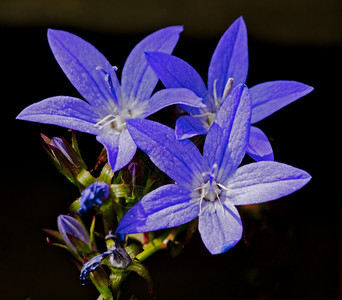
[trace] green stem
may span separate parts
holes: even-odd
[[[176,237],[179,233],[185,229],[185,227],[184,226],[181,226],[171,229],[168,230],[150,242],[144,247],[144,251],[140,253],[135,257],[141,262],[145,260],[158,251],[167,248],[167,245],[169,241],[174,241]]]

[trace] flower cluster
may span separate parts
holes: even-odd
[[[118,68],[111,65],[103,55],[92,45],[79,37],[64,31],[48,30],[49,44],[58,63],[68,78],[85,100],[67,96],[58,96],[45,99],[26,108],[18,115],[17,119],[56,125],[91,134],[104,146],[108,162],[97,179],[87,170],[74,139],[72,147],[64,140],[56,138],[45,140],[56,159],[60,170],[74,170],[68,173],[68,179],[80,188],[81,196],[71,207],[71,214],[77,215],[77,220],[69,216],[59,216],[58,223],[60,236],[54,232],[55,236],[73,251],[82,267],[81,280],[89,275],[101,294],[108,295],[108,286],[115,292],[125,276],[123,272],[135,271],[150,282],[149,277],[140,262],[175,238],[182,227],[198,217],[198,229],[204,244],[211,254],[220,254],[230,249],[241,239],[243,230],[241,219],[236,206],[260,203],[280,198],[302,188],[311,178],[307,172],[276,161],[269,140],[261,130],[252,125],[312,91],[312,87],[296,81],[269,81],[247,88],[246,83],[248,68],[247,29],[241,16],[229,27],[220,40],[212,56],[208,71],[207,86],[195,69],[185,61],[171,54],[179,38],[182,27],[174,26],[162,29],[148,36],[135,46],[123,66],[120,82],[117,76]],[[93,221],[88,234],[79,218],[86,213],[102,216],[106,240],[106,251],[100,251],[96,246]],[[145,118],[163,108],[175,104],[179,105],[186,114],[177,119],[175,130],[162,124]],[[157,188],[154,173],[142,171],[145,162],[138,157],[145,154],[167,176],[166,184],[159,182]],[[96,270],[102,263],[116,276],[101,286],[98,282],[104,282],[101,273]],[[202,153],[190,139],[197,135],[205,135]],[[256,162],[241,165],[246,152]],[[166,88],[152,94],[159,79]],[[87,245],[87,252],[83,252],[78,245],[76,239]],[[172,228],[156,236],[148,233],[168,228]],[[143,249],[137,250],[132,240],[139,241]],[[143,188],[142,194],[137,192],[138,180]],[[83,164],[76,169],[75,158]],[[131,173],[131,183],[127,185],[127,177]],[[136,155],[137,148],[143,151]]]

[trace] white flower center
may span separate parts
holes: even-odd
[[[113,66],[109,73],[101,67],[97,67],[96,70],[100,71],[104,74],[104,79],[108,85],[109,90],[110,90],[113,97],[108,102],[108,107],[104,110],[108,112],[103,118],[98,120],[98,122],[93,126],[101,130],[105,133],[121,133],[126,127],[126,119],[136,118],[142,115],[145,111],[146,103],[137,101],[134,99],[122,99],[120,102],[115,91],[112,79],[112,74],[117,71],[117,67]],[[100,114],[104,115],[103,112]]]
[[[220,184],[215,181],[215,178],[217,174],[218,165],[215,163],[212,168],[210,172],[205,172],[201,175],[205,178],[206,178],[205,182],[202,186],[196,189],[200,191],[200,211],[199,216],[202,212],[202,208],[203,200],[210,203],[214,203],[218,201],[219,204],[224,210],[223,205],[220,196],[223,190],[227,190],[227,188]],[[207,207],[207,205],[204,206]]]
[[[221,194],[221,190],[217,183],[214,180],[211,184],[210,181],[208,181],[202,186],[201,191],[201,196],[204,200],[212,202],[217,201],[215,200],[219,199],[219,195]]]
[[[94,125],[94,127],[104,131],[105,132],[112,131],[118,133],[122,132],[126,127],[125,120],[120,117],[119,115],[109,114]]]

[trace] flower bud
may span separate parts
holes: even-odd
[[[41,133],[41,136],[47,146],[45,149],[54,163],[58,170],[64,175],[72,182],[77,185],[78,183],[76,179],[77,175],[84,169],[87,168],[79,153],[73,146],[68,143],[65,139],[57,137],[49,138]]]
[[[57,220],[58,229],[68,247],[76,252],[88,252],[91,247],[90,238],[88,233],[82,225],[74,218],[70,216],[66,215],[60,215]]]
[[[104,182],[98,181],[97,181],[85,189],[84,189],[82,193],[79,201],[81,207],[78,212],[81,215],[90,211],[93,207],[95,205],[101,206],[103,200],[107,199],[109,197],[110,193],[110,186]]]

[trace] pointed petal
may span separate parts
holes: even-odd
[[[259,121],[272,114],[276,111],[311,92],[313,88],[309,86],[299,82],[293,81],[271,81],[262,83],[250,88],[250,92],[252,99],[252,124]]]
[[[183,116],[179,118],[178,118],[176,122],[175,132],[176,134],[176,138],[179,140],[190,138],[194,136],[207,133],[209,128],[209,125],[207,124],[200,118],[189,116]]]
[[[108,159],[109,164],[114,173],[115,172],[121,169],[127,165],[132,159],[135,153],[137,148],[129,133],[127,129],[124,129],[119,135],[118,133],[97,135],[97,140],[103,144],[106,149],[107,153]]]
[[[235,86],[246,81],[248,70],[248,55],[247,32],[246,26],[242,17],[240,17],[233,23],[223,35],[218,44],[215,50],[211,60],[208,72],[208,89],[213,96],[214,81],[217,80],[216,85],[217,96],[221,98],[223,94],[226,84],[229,78],[234,78],[234,84]]]
[[[206,171],[210,171],[216,163],[218,167],[218,172],[216,178],[216,182],[224,182],[229,176],[233,172],[237,169],[245,154],[249,138],[251,107],[251,100],[247,88],[243,85],[238,85],[231,93],[222,104],[217,115],[215,120],[208,133],[204,145],[203,154]]]
[[[167,53],[171,53],[173,50],[179,38],[179,34],[183,30],[182,26],[171,26],[155,32],[148,36],[136,45],[128,57],[123,68],[122,77],[122,92],[127,100],[128,101],[133,99],[142,100],[149,98],[158,81],[157,76],[149,66],[145,57],[144,51],[159,51]]]
[[[229,180],[227,187],[228,189],[227,196],[234,205],[240,205],[260,203],[277,199],[292,193],[304,186],[312,178],[307,172],[285,164],[271,161],[262,161],[260,162],[252,163],[241,167],[236,172]]]
[[[156,189],[143,197],[141,200],[126,213],[118,225],[117,232],[126,234],[133,233],[147,232],[167,228],[174,227],[189,222],[198,216],[199,212],[199,199],[192,199],[191,192],[178,184],[169,184]]]
[[[191,141],[187,140],[177,141],[174,130],[164,125],[151,121],[143,119],[131,119],[126,121],[127,127],[134,141],[140,149],[147,154],[155,165],[172,179],[182,185],[189,188],[198,187],[202,182],[202,157],[198,149]]]
[[[260,129],[253,126],[251,126],[250,131],[249,143],[247,149],[247,154],[251,156],[254,160],[259,161],[273,161],[274,157],[272,147],[267,137]]]
[[[175,104],[182,104],[195,107],[203,108],[206,106],[202,103],[202,99],[196,96],[191,90],[183,88],[172,88],[168,89],[164,89],[157,92],[145,103],[147,103],[145,107],[146,112],[139,117],[144,118],[160,110],[165,107]]]
[[[228,206],[220,204],[216,201],[213,203],[209,203],[202,213],[199,217],[199,231],[204,244],[211,254],[219,254],[227,251],[234,246],[242,237],[243,228],[239,214],[236,208],[232,205]]]
[[[103,55],[91,44],[77,36],[65,31],[48,29],[48,40],[52,51],[58,63],[70,81],[84,98],[93,106],[97,108],[103,113],[104,113],[113,107],[112,94],[111,94],[103,72],[97,70],[97,66],[103,68],[107,73],[111,73],[112,66]]]
[[[189,89],[195,93],[198,97],[203,98],[207,95],[207,90],[205,85],[202,79],[195,69],[189,64],[183,60],[179,58],[166,53],[158,52],[145,52],[146,58],[149,64],[158,77],[162,82],[166,88],[185,88]]]
[[[91,107],[91,106],[81,99],[63,96],[58,96],[56,97],[52,97],[33,104],[25,108],[17,117],[17,119],[47,124],[52,124],[92,134],[98,134],[98,129],[94,126],[100,117]]]

